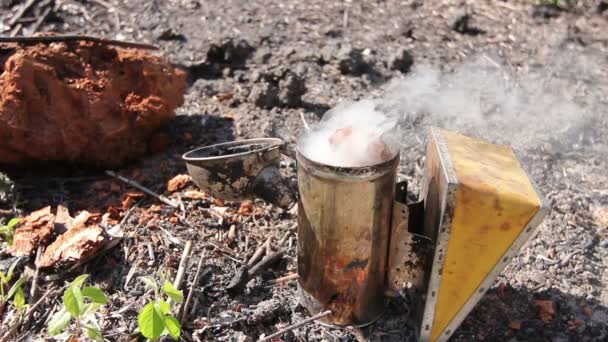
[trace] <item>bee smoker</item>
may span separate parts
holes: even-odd
[[[364,326],[373,322],[383,314],[387,296],[406,293],[415,300],[413,313],[420,329],[420,339],[426,341],[442,341],[447,340],[542,220],[548,211],[540,195],[521,167],[511,149],[487,143],[442,130],[432,129],[428,140],[425,176],[419,202],[406,203],[407,184],[395,182],[400,154],[383,163],[362,167],[336,167],[315,162],[300,151],[291,154],[280,139],[253,139],[214,145],[193,150],[183,156],[194,182],[213,196],[233,200],[242,200],[257,196],[282,207],[291,207],[298,200],[298,296],[301,303],[312,315],[329,309],[332,314],[321,319],[324,323],[341,326]],[[281,176],[277,167],[282,152],[296,158],[297,164],[297,194]]]

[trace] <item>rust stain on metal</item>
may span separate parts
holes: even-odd
[[[298,268],[301,302],[312,314],[325,310],[331,310],[332,314],[322,320],[330,324],[364,326],[379,318],[385,308],[384,292],[387,266],[387,256],[395,179],[399,156],[379,165],[357,168],[341,168],[315,163],[298,152],[298,185],[300,192],[298,207]]]

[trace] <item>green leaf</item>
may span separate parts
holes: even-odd
[[[86,298],[90,299],[92,302],[102,304],[106,304],[108,301],[108,299],[102,290],[98,288],[89,286],[85,286],[82,291],[82,295]]]
[[[7,272],[6,277],[6,281],[7,283],[11,281],[12,277],[13,277],[14,271],[19,262],[19,259],[12,264]]]
[[[82,286],[87,279],[89,275],[88,274],[84,274],[77,277],[70,283],[69,282],[69,286],[74,287],[82,288]]]
[[[158,287],[154,278],[150,277],[139,277],[140,280],[149,288],[154,289],[155,293],[158,292]]]
[[[174,340],[178,340],[180,336],[181,332],[181,327],[179,321],[174,317],[170,316],[166,316],[164,321],[166,329],[169,333],[169,334]]]
[[[70,286],[66,291],[64,297],[64,305],[68,312],[72,314],[75,317],[79,317],[83,312],[83,299],[81,291],[78,287],[74,286]]]
[[[72,316],[64,307],[53,315],[50,320],[47,327],[48,333],[50,336],[54,336],[62,332],[64,328],[68,325],[72,317]]]
[[[160,337],[162,333],[165,328],[164,323],[164,317],[159,309],[156,308],[157,304],[153,302],[150,302],[143,308],[138,317],[138,325],[140,329],[143,336],[149,339],[156,339]]]
[[[159,303],[158,301],[159,308],[162,314],[165,315],[170,312],[171,307],[170,309],[170,304],[165,301],[160,301]]]
[[[1,271],[0,272],[0,277],[1,283],[2,285],[8,283],[6,275]]]
[[[20,289],[24,282],[27,281],[28,277],[29,276],[23,276],[13,284],[8,293],[7,292],[6,300],[11,300],[9,299],[16,293],[18,289]]]
[[[165,281],[164,285],[163,286],[163,292],[169,296],[172,300],[178,303],[182,302],[183,300],[183,296],[182,292],[174,287],[171,282]]]
[[[82,306],[82,317],[85,317],[93,315],[102,305],[103,304],[97,303],[87,303]]]
[[[16,292],[15,293],[14,297],[13,302],[16,308],[20,310],[26,307],[26,304],[24,292],[22,288],[23,287],[18,287]]]
[[[11,229],[20,223],[21,220],[18,218],[14,218],[10,220],[9,221],[6,226],[9,230]]]
[[[102,341],[104,340],[102,335],[98,328],[94,326],[90,325],[84,325],[85,328],[87,332],[87,336],[92,339],[96,341]]]

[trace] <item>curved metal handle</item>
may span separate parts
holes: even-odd
[[[275,166],[268,166],[261,171],[257,176],[254,181],[252,189],[255,194],[266,201],[285,209],[290,209],[295,204],[296,200],[295,192],[289,185],[287,181],[280,173],[279,169]]]

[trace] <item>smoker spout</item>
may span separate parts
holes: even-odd
[[[262,170],[255,179],[252,191],[258,196],[268,202],[283,208],[290,208],[294,205],[296,200],[295,195],[295,190],[290,187],[287,181],[280,173],[277,167],[271,166]]]

